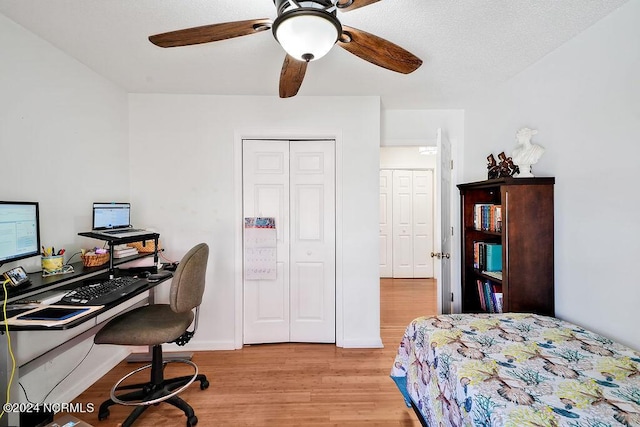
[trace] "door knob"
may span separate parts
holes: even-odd
[[[442,254],[442,257],[448,259],[450,259],[450,254],[448,253],[444,253],[446,254]]]
[[[438,253],[431,252],[431,257],[434,258],[434,257],[440,259],[442,258],[442,253],[438,252]]]

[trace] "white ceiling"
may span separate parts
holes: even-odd
[[[298,96],[330,95],[345,96],[380,95],[385,108],[402,109],[427,108],[456,108],[463,97],[478,89],[499,83],[518,73],[627,1],[619,0],[384,0],[366,7],[338,15],[342,23],[380,36],[403,47],[421,58],[425,64],[411,75],[398,74],[375,66],[356,57],[337,46],[325,57],[310,64]],[[272,0],[0,0],[0,12],[130,92],[277,96],[279,79],[284,53],[269,31],[229,40],[195,46],[161,49],[146,40],[149,35],[201,25],[257,18],[275,18],[275,8]]]

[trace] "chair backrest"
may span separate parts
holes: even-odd
[[[180,313],[189,311],[201,304],[205,286],[205,280],[209,250],[208,244],[200,243],[187,252],[180,262],[172,280],[170,292],[170,306],[173,311]]]

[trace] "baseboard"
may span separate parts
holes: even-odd
[[[180,352],[205,351],[228,350],[236,350],[234,341],[198,341],[194,340],[185,346],[179,346],[175,344],[163,344],[163,353]],[[143,348],[140,352],[146,352],[147,348]]]
[[[342,348],[385,348],[380,337],[370,339],[343,339],[342,344]]]

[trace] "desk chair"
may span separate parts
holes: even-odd
[[[176,395],[195,381],[200,381],[200,388],[204,391],[209,385],[206,376],[198,373],[197,365],[188,360],[178,360],[174,361],[191,365],[194,369],[195,374],[176,378],[164,379],[164,364],[162,353],[162,344],[174,342],[180,345],[186,344],[193,335],[197,327],[198,310],[201,303],[205,284],[205,277],[209,248],[206,244],[202,243],[192,248],[182,259],[173,277],[170,292],[170,304],[153,304],[140,307],[119,315],[108,322],[96,335],[93,341],[97,344],[106,344],[143,346],[152,346],[152,359],[151,363],[128,374],[115,384],[111,391],[111,398],[101,404],[98,415],[99,420],[105,420],[109,415],[109,405],[118,404],[136,406],[121,426],[128,427],[150,406],[165,402],[173,405],[184,411],[187,418],[187,427],[194,426],[198,421],[191,406]],[[150,381],[142,384],[120,386],[127,378],[145,369],[150,369]],[[116,397],[115,391],[133,390]],[[187,330],[196,318],[193,331]],[[194,317],[193,308],[197,311]]]

